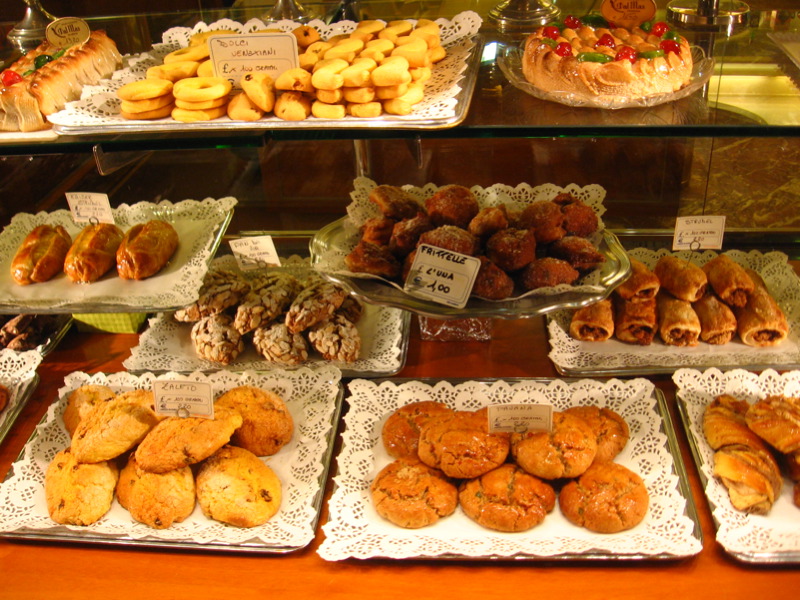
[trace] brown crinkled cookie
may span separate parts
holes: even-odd
[[[285,319],[285,323],[289,330],[294,333],[300,332],[329,317],[340,307],[347,295],[346,291],[340,286],[325,280],[314,282],[299,293],[290,306]]]
[[[206,316],[219,313],[239,303],[244,296],[250,291],[250,285],[239,273],[224,269],[212,269],[207,272],[200,290],[198,300],[190,306],[177,310],[174,314],[175,320],[183,322],[195,322]]]
[[[193,512],[195,505],[195,490],[194,477],[189,466],[159,474],[148,472],[140,468],[135,459],[135,454],[131,454],[127,463],[120,473],[116,489],[116,496],[121,505],[128,510],[135,520],[155,529],[164,529],[184,520]]]
[[[576,480],[569,482],[562,490],[559,496],[559,506],[565,517],[572,523],[598,533],[614,533],[633,528],[643,520],[646,515],[649,504],[649,495],[643,481],[640,476],[622,465],[611,462],[593,464],[587,471]]]
[[[302,333],[291,333],[284,322],[275,322],[263,327],[257,328],[253,333],[253,343],[256,350],[264,359],[273,362],[290,365],[298,365],[308,360],[308,343]]]
[[[203,512],[208,518],[240,527],[254,527],[264,524],[276,514],[280,508],[282,496],[281,482],[273,470],[251,452],[242,448],[226,445],[204,461],[197,472],[196,483],[197,498]]]
[[[509,451],[509,435],[502,433],[489,433],[487,412],[486,408],[475,411],[454,411],[449,414],[434,417],[421,427],[418,450],[419,459],[427,465],[442,470],[447,476],[457,478],[471,478],[480,476],[503,463],[507,458]]]
[[[238,412],[222,408],[216,411],[213,419],[198,417],[169,417],[160,422],[142,441],[136,451],[136,459],[141,468],[149,472],[163,473],[200,462],[228,443],[235,430],[243,424],[243,418]]]
[[[105,515],[111,507],[118,476],[118,469],[112,461],[87,464],[80,464],[68,447],[56,454],[46,470],[44,484],[47,508],[51,519],[60,524],[85,526],[94,523]]]
[[[244,340],[233,324],[233,318],[226,314],[214,314],[203,318],[192,325],[190,336],[198,357],[221,364],[229,364],[238,357],[244,349]]]
[[[467,516],[484,527],[503,532],[516,532],[528,530],[544,521],[546,515],[555,508],[556,494],[552,487],[540,479],[529,474],[515,465],[507,463],[477,478],[462,482],[459,491],[459,503]]]
[[[358,359],[361,347],[361,339],[360,334],[354,323],[339,314],[335,314],[330,318],[319,322],[308,329],[308,339],[312,346],[327,360],[351,363]]]
[[[373,503],[378,514],[398,526],[411,529],[428,526],[453,513],[458,503],[457,490],[444,474],[437,470],[427,466],[415,459],[398,459],[382,469],[373,481],[370,488]]]
[[[576,477],[583,473],[594,461],[597,451],[597,445],[595,433],[587,423],[575,415],[562,412],[553,412],[552,431],[533,430],[521,434],[515,433],[511,435],[511,452],[518,465],[530,474],[549,480],[567,477]]]
[[[118,398],[95,405],[81,420],[72,438],[72,453],[79,463],[95,463],[114,459],[139,444],[158,422],[159,418],[151,408],[128,400]]]
[[[289,306],[301,288],[301,284],[299,280],[289,273],[276,271],[258,278],[251,285],[251,289],[245,296],[237,307],[234,319],[234,326],[239,333],[243,335],[274,320]]]
[[[273,392],[251,386],[239,386],[228,391],[218,398],[214,408],[224,408],[234,410],[243,416],[243,424],[233,433],[230,444],[245,448],[258,456],[267,456],[275,454],[292,439],[294,428],[294,421],[283,399]]]
[[[585,421],[596,434],[597,450],[595,461],[600,462],[612,461],[625,447],[630,436],[629,428],[623,417],[616,412],[609,408],[590,405],[578,406],[568,408],[564,412],[577,416]]]
[[[105,385],[87,384],[79,387],[74,390],[68,395],[66,404],[62,418],[67,432],[72,436],[80,421],[95,405],[112,400],[117,396],[112,389]]]
[[[410,403],[397,409],[388,417],[383,426],[381,434],[384,447],[392,458],[417,458],[420,428],[432,418],[439,415],[450,414],[453,410],[439,401],[425,400]]]

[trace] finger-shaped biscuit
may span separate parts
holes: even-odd
[[[353,39],[358,39],[365,43],[374,39],[376,34],[365,30],[361,30],[357,28],[350,33],[349,37]]]
[[[204,32],[198,32],[192,35],[189,40],[189,46],[193,46],[206,44],[209,38],[215,35],[231,35],[235,34],[235,31],[218,29]]]
[[[312,74],[312,84],[316,89],[331,90],[337,89],[343,86],[344,80],[341,71],[348,67],[349,63],[342,59],[336,58],[334,59],[325,59],[321,61],[316,65]]]
[[[413,38],[420,38],[424,40],[429,48],[441,46],[440,29],[439,25],[435,23],[431,23],[423,26],[418,26],[407,35]]]
[[[300,25],[292,31],[293,34],[297,40],[298,47],[303,50],[313,43],[320,41],[320,36],[317,29],[308,25]]]
[[[377,101],[359,104],[360,103],[351,103],[347,105],[347,113],[355,117],[362,118],[374,118],[379,117],[382,113],[382,104]]]
[[[317,100],[312,105],[312,112],[313,116],[323,119],[343,119],[346,115],[346,107],[342,104],[335,104],[327,103]]]
[[[375,86],[376,99],[385,100],[399,97],[407,93],[409,89],[409,82],[392,86]]]
[[[383,86],[398,85],[411,82],[411,75],[409,72],[409,64],[407,58],[400,56],[391,56],[373,70],[371,75],[374,86]]]
[[[346,87],[362,87],[368,85],[371,80],[371,71],[378,66],[375,60],[367,58],[356,58],[352,64],[341,72],[343,79],[343,85]]]
[[[408,37],[398,41],[398,46],[391,52],[391,56],[401,56],[407,59],[410,67],[421,67],[430,66],[431,60],[427,43],[422,38],[412,38]]]
[[[418,67],[414,68],[410,68],[409,71],[412,77],[412,81],[421,83],[429,80],[432,76],[432,71],[431,67]]]
[[[442,46],[439,46],[428,49],[428,56],[431,63],[434,64],[440,61],[446,57],[446,49]]]
[[[343,93],[343,88],[338,88],[334,90],[328,90],[320,89],[316,90],[315,95],[317,100],[326,103],[330,104],[334,104],[342,102],[344,98]]]
[[[273,112],[277,118],[288,121],[298,121],[306,119],[311,113],[311,102],[308,97],[299,92],[287,91],[279,95],[275,103]]]
[[[410,114],[413,110],[413,106],[424,99],[424,93],[422,84],[410,84],[406,93],[401,96],[383,101],[383,110],[389,114],[404,116]]]
[[[272,112],[275,102],[275,85],[272,78],[268,73],[248,73],[243,76],[240,81],[240,85],[244,93],[246,93],[250,100],[264,112]]]
[[[184,47],[169,53],[163,58],[163,62],[166,64],[179,61],[196,61],[198,62],[207,59],[209,56],[209,49],[206,43]]]
[[[385,54],[389,54],[396,46],[391,40],[383,39],[377,39],[369,42],[365,45],[365,50],[377,50]]]
[[[305,49],[305,52],[315,54],[322,55],[328,50],[333,47],[334,44],[327,41],[319,41],[311,44]]]
[[[234,96],[227,105],[227,114],[232,120],[253,122],[261,119],[264,115],[264,111],[254,104],[246,94],[243,92]]]
[[[338,43],[334,46],[326,51],[322,56],[326,59],[333,59],[340,58],[347,61],[349,63],[353,61],[360,51],[364,49],[365,45],[360,39],[348,38]]]
[[[361,104],[374,101],[376,96],[374,87],[370,86],[366,86],[364,87],[348,87],[342,88],[344,100],[350,103],[357,103]]]
[[[146,74],[147,78],[165,79],[174,82],[184,78],[196,76],[200,62],[192,61],[177,61],[170,63],[151,67],[147,69]]]
[[[317,53],[305,52],[298,55],[298,67],[311,72],[316,64],[321,60],[321,56]]]
[[[224,106],[214,108],[205,110],[192,110],[176,107],[172,110],[171,115],[174,120],[187,123],[213,120],[223,116],[226,114],[226,107]]]
[[[117,96],[122,100],[128,101],[149,99],[159,97],[172,92],[174,87],[172,81],[161,79],[144,79],[128,83],[120,87],[117,91]]]
[[[288,69],[279,75],[275,82],[275,89],[285,91],[296,91],[310,93],[315,91],[313,86],[311,73],[300,67]]]
[[[382,21],[378,20],[365,20],[359,22],[356,27],[356,30],[360,31],[365,32],[376,34],[382,30],[386,27],[386,23]]]
[[[378,33],[378,39],[386,39],[396,43],[397,38],[408,35],[413,28],[413,24],[409,21],[402,20],[400,21],[393,21],[388,24],[387,27]]]

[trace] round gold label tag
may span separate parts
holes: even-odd
[[[637,26],[646,21],[653,19],[656,13],[657,7],[654,0],[603,0],[601,7],[601,14],[608,21],[622,27],[631,28]]]
[[[66,48],[84,43],[88,40],[91,33],[90,27],[85,20],[74,17],[63,17],[55,20],[48,24],[45,34],[47,41],[54,46],[58,48]]]

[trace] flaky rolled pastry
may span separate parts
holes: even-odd
[[[782,480],[779,468],[773,456],[768,452],[745,445],[730,445],[717,450],[714,455],[714,473],[727,488],[731,502],[736,509],[749,513],[762,515],[768,513],[779,495],[782,487]]]
[[[754,271],[750,269],[745,270],[755,284],[754,290],[748,294],[747,303],[741,307],[733,307],[734,313],[736,317],[739,336],[744,344],[756,347],[765,347],[778,345],[787,337],[789,329],[785,315],[778,304],[769,292],[762,278]]]
[[[744,306],[747,302],[748,294],[754,290],[755,285],[745,269],[725,254],[720,254],[703,266],[703,270],[706,274],[711,287],[723,302],[732,306]]]
[[[692,305],[700,321],[701,329],[700,340],[713,345],[722,345],[731,341],[737,332],[737,320],[730,307],[724,303],[714,293],[708,293]]]
[[[605,299],[576,310],[572,317],[569,330],[570,335],[577,340],[586,341],[604,341],[610,339],[614,332],[614,320],[611,300]]]
[[[707,405],[703,417],[703,429],[704,435],[711,448],[715,450],[725,446],[734,445],[746,445],[769,452],[768,448],[764,441],[747,425],[746,418],[750,405],[747,401],[738,399],[730,395],[722,394]]]
[[[783,453],[792,453],[800,450],[800,398],[781,395],[772,395],[758,401],[749,407],[745,416],[748,427],[774,448]]]
[[[648,345],[652,343],[657,327],[657,314],[656,299],[644,300],[637,302],[630,302],[617,298],[614,302],[614,319],[615,335],[617,339],[623,342],[640,345]]]
[[[661,292],[657,297],[657,308],[659,324],[658,328],[660,337],[665,344],[675,346],[697,346],[701,331],[701,327],[699,319],[690,302],[676,298],[668,293]]]
[[[655,298],[660,288],[660,283],[658,277],[644,263],[632,257],[630,258],[631,268],[631,273],[630,277],[615,289],[615,293],[622,299],[633,302],[648,299]]]
[[[660,282],[661,290],[666,290],[677,298],[691,302],[698,300],[704,295],[707,287],[707,277],[705,273],[700,267],[689,261],[672,255],[665,255],[659,259],[653,270]]]

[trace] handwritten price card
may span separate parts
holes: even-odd
[[[685,217],[677,217],[673,241],[673,250],[721,249],[724,235],[725,223],[725,216],[689,216]]]
[[[243,271],[253,270],[271,266],[280,266],[280,261],[274,243],[271,236],[254,236],[231,240],[229,244],[239,267]]]
[[[190,381],[168,380],[157,380],[153,382],[152,390],[154,394],[155,412],[160,415],[186,417],[192,416],[210,418],[214,417],[214,404],[213,391],[210,383]]]
[[[265,73],[271,76],[274,81],[284,71],[298,66],[298,54],[296,38],[292,33],[274,33],[238,35],[215,35],[208,39],[210,57],[216,76],[230,80],[235,88],[239,88],[239,82],[242,76],[248,73]]]
[[[65,194],[68,202],[73,219],[77,223],[114,223],[114,219],[107,194],[100,193],[80,192],[69,192]]]
[[[418,247],[417,252],[403,290],[412,295],[457,308],[463,308],[468,301],[480,264],[480,259],[432,246],[423,244]]]

